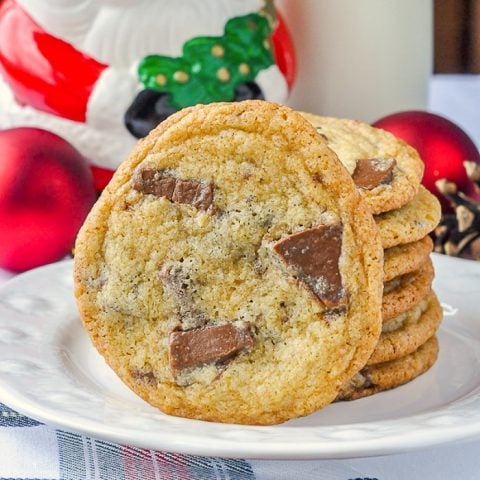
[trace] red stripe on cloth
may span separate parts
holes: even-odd
[[[124,480],[147,480],[159,478],[162,480],[192,480],[197,477],[191,474],[184,461],[178,461],[183,457],[180,455],[167,454],[146,449],[124,446],[122,446],[122,455],[124,475]]]
[[[183,460],[182,455],[176,454],[167,454],[163,452],[156,451],[152,451],[160,471],[162,480],[192,480],[198,478],[193,474],[195,473],[190,471]]]
[[[130,447],[126,446],[122,446],[122,455],[124,475],[124,480],[137,480],[137,471],[134,453],[134,449]]]

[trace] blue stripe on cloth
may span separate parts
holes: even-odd
[[[0,403],[0,427],[31,427],[41,425],[41,423],[37,421],[23,415],[11,409],[5,405]]]
[[[60,477],[61,479],[80,480],[87,478],[86,472],[85,457],[83,450],[84,449],[82,436],[61,431],[57,431],[56,433],[59,451],[59,465]]]
[[[243,480],[255,480],[255,476],[249,463],[244,460],[227,459],[182,455],[118,445],[63,431],[57,431],[57,438],[59,446],[60,464],[60,475],[62,480],[83,480],[87,478],[98,480]]]
[[[123,460],[116,445],[107,442],[96,440],[94,444],[96,448],[98,461],[98,467],[101,479],[116,480],[124,477],[119,477],[116,475],[123,472]]]

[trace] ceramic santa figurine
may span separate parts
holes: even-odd
[[[56,133],[74,145],[92,164],[97,186],[101,188],[112,172],[126,156],[136,141],[169,115],[181,108],[198,103],[260,98],[281,102],[285,101],[294,76],[295,65],[292,45],[284,24],[268,0],[0,0],[0,129],[19,126],[36,126]]]

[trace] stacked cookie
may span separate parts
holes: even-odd
[[[356,121],[322,117],[304,113],[349,171],[372,212],[380,231],[384,253],[384,284],[382,310],[383,327],[380,339],[366,366],[347,384],[338,399],[355,399],[398,386],[413,379],[431,367],[437,358],[438,346],[435,333],[441,323],[442,311],[438,300],[432,289],[434,273],[430,255],[433,245],[428,235],[440,221],[441,210],[438,200],[420,185],[423,169],[423,165],[416,151],[387,132]]]

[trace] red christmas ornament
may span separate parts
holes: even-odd
[[[478,149],[466,133],[458,126],[449,120],[438,115],[423,111],[406,111],[387,116],[377,121],[373,125],[391,132],[411,145],[418,151],[425,164],[425,173],[422,182],[426,188],[439,198],[445,211],[451,211],[451,207],[435,186],[436,180],[445,179],[456,184],[459,190],[470,196],[480,198],[472,181],[468,178],[463,165],[463,161],[472,161],[480,164],[480,155]]]
[[[58,260],[67,254],[71,249],[79,229],[96,198],[96,194],[91,171],[87,162],[81,154],[67,142],[53,133],[38,128],[15,128],[0,131],[0,204],[0,267],[16,271],[21,271]]]

